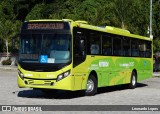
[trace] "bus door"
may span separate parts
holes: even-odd
[[[73,30],[73,65],[74,69],[73,67],[73,72],[75,79],[75,90],[83,89],[82,88],[82,82],[86,77],[88,68],[87,70],[86,65],[84,61],[85,61],[86,57],[86,43],[84,30],[81,28],[74,27]]]

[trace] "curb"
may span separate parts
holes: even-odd
[[[17,66],[2,66],[4,65],[0,66],[0,70],[15,70],[16,71],[17,70]]]
[[[153,77],[160,77],[160,72],[154,72],[153,75]]]

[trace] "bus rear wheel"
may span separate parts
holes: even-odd
[[[130,81],[129,88],[132,89],[136,88],[137,82],[137,77],[135,72],[133,71],[131,75],[131,80]]]
[[[97,90],[97,80],[93,75],[89,75],[91,76],[89,77],[87,83],[87,87],[85,93],[86,96],[92,96],[96,94]]]

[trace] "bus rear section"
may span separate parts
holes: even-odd
[[[102,87],[118,85],[123,84],[128,84],[131,89],[135,88],[137,83],[141,81],[152,77],[153,66],[152,47],[152,39],[145,37],[137,35],[131,34],[128,31],[112,27],[107,28],[103,28],[94,26],[90,26],[86,24],[81,24],[80,22],[79,26],[73,27],[73,50],[74,48],[73,55],[73,68],[74,73],[77,77],[75,84],[82,83],[81,87],[86,90],[86,95],[94,95],[97,91],[97,87]],[[83,80],[80,80],[80,76],[81,76]]]

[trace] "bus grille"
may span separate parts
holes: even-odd
[[[39,85],[52,86],[54,85],[54,82],[53,81],[45,80],[46,81],[40,80],[26,80],[24,81],[26,85]]]

